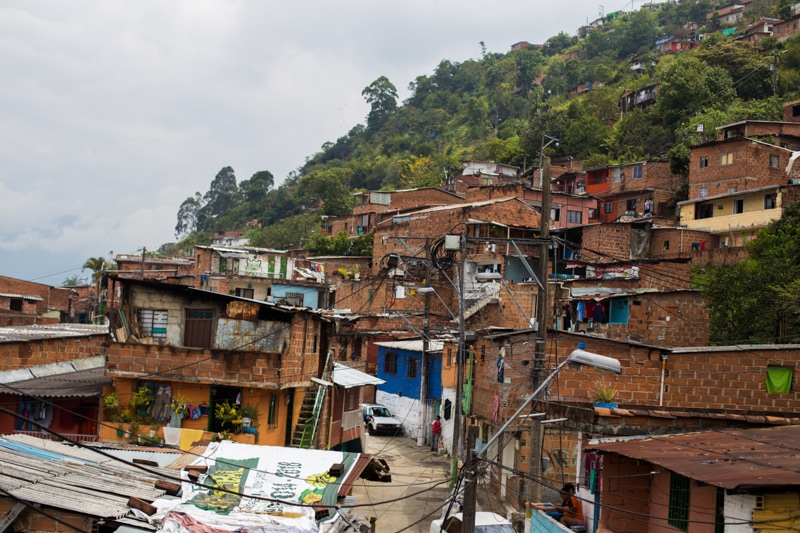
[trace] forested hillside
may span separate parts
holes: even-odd
[[[205,192],[188,197],[179,208],[175,232],[182,242],[162,247],[169,254],[194,244],[208,244],[213,230],[245,229],[250,220],[261,225],[247,230],[252,245],[278,248],[311,247],[320,252],[355,253],[350,242],[322,242],[313,235],[322,217],[350,213],[352,191],[439,185],[459,170],[463,159],[487,160],[527,167],[538,157],[544,134],[561,139],[550,155],[569,155],[582,161],[584,168],[647,159],[669,159],[674,172],[686,174],[690,147],[715,136],[715,126],[747,119],[782,120],[782,102],[796,98],[800,80],[800,37],[779,41],[771,36],[754,45],[735,40],[748,24],[762,17],[789,18],[790,1],[751,0],[744,18],[731,27],[721,27],[714,17],[706,17],[721,5],[707,0],[662,4],[659,10],[609,14],[596,28],[584,27],[576,37],[561,32],[542,43],[503,53],[483,52],[480,59],[458,62],[443,59],[430,75],[420,75],[410,83],[411,97],[400,103],[394,82],[381,75],[361,93],[371,109],[367,117],[340,138],[326,143],[277,188],[272,173],[264,170],[238,183],[232,167],[222,167]],[[625,91],[638,90],[658,84],[657,104],[621,115],[618,102]],[[664,54],[656,46],[671,37],[697,49]]]

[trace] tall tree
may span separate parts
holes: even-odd
[[[303,195],[311,200],[322,203],[322,214],[330,216],[338,216],[350,213],[352,209],[352,199],[349,186],[349,182],[352,177],[352,170],[343,168],[327,168],[311,172],[301,178],[300,189]]]
[[[203,206],[203,196],[197,191],[194,196],[187,197],[179,208],[177,216],[177,222],[175,228],[175,236],[180,239],[200,229],[200,223],[201,209]]]
[[[389,117],[397,111],[397,100],[398,96],[396,87],[385,76],[381,76],[362,91],[362,95],[371,107],[370,111],[367,117],[367,125],[369,130],[375,131],[387,121]]]
[[[239,198],[239,192],[234,171],[230,166],[226,166],[219,171],[210,185],[209,189],[203,197],[204,205],[200,210],[200,214],[199,218],[202,225],[201,229],[217,229],[213,227],[216,220],[238,204]]]

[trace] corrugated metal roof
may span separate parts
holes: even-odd
[[[0,297],[13,298],[18,298],[33,301],[43,301],[42,297],[35,295],[28,295],[8,293],[0,293]]]
[[[586,449],[618,454],[627,457],[646,461],[694,480],[730,490],[783,486],[800,486],[800,425],[758,429],[730,430],[658,437],[632,441],[602,443],[590,445]]]
[[[131,495],[151,502],[165,492],[154,488],[154,482],[162,477],[110,459],[88,449],[21,435],[0,437],[0,488],[12,496],[33,503],[102,518],[119,518],[129,514],[128,500]]]
[[[109,334],[109,327],[104,325],[80,324],[68,324],[60,324],[0,327],[0,342],[20,342],[51,339],[76,337],[94,335]]]
[[[386,383],[384,380],[338,363],[334,363],[333,382],[337,385],[341,386],[347,389],[354,387],[368,385],[378,385]]]
[[[101,450],[105,453],[111,455],[128,463],[132,463],[135,459],[156,462],[161,469],[174,470],[173,468],[166,468],[180,458],[184,457],[184,451],[167,448],[162,449],[137,446],[118,446],[112,447],[93,444],[91,448]],[[190,455],[186,460],[190,462],[196,458]],[[171,475],[178,475],[175,472]]]
[[[374,344],[378,346],[402,350],[422,352],[423,348],[423,341],[420,339],[416,339],[412,340],[403,340],[380,342]],[[441,352],[444,346],[442,342],[431,340],[428,344],[428,352]]]
[[[0,391],[11,394],[51,398],[85,398],[102,396],[103,388],[112,384],[112,379],[105,375],[104,367],[74,371],[17,381],[0,383]]]

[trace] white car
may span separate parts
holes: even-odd
[[[475,512],[475,533],[516,533],[512,524],[506,519],[500,515],[490,512]],[[457,513],[448,517],[446,527],[442,530],[442,519],[434,520],[431,524],[430,529],[430,533],[453,532],[461,532],[462,513]]]
[[[387,407],[379,404],[361,404],[362,414],[365,422],[369,427],[370,434],[387,433],[393,435],[397,435],[402,433],[402,425],[400,421],[394,417]]]

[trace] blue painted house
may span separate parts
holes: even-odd
[[[394,416],[402,422],[405,436],[428,440],[432,421],[435,415],[438,414],[442,396],[442,357],[443,343],[435,341],[429,341],[427,353],[428,368],[427,372],[425,401],[421,403],[421,386],[423,367],[423,341],[419,339],[381,342],[375,343],[378,347],[378,369],[377,376],[386,382],[378,387],[375,401],[388,407]]]

